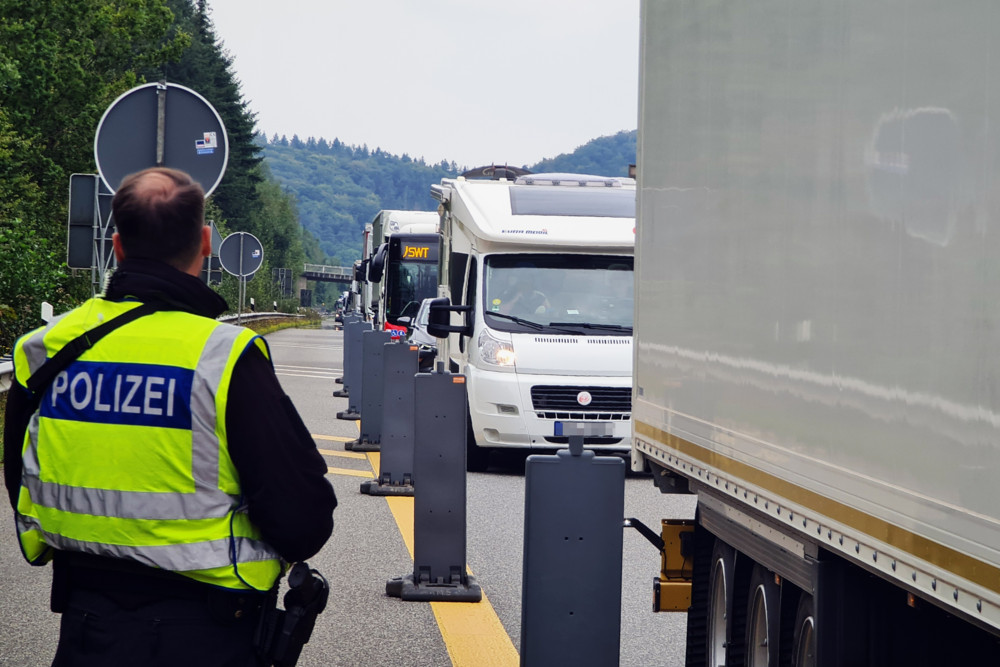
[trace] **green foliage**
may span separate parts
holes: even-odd
[[[40,319],[40,304],[44,301],[51,303],[56,313],[64,311],[79,302],[81,294],[67,287],[68,277],[64,263],[65,247],[51,240],[34,237],[27,232],[27,225],[19,219],[12,219],[0,225],[0,265],[3,269],[0,273],[0,350],[11,350],[16,338],[42,323]]]
[[[161,0],[48,0],[40,2],[0,0],[0,107],[6,110],[11,126],[32,148],[23,160],[33,180],[46,190],[59,186],[64,192],[69,172],[93,172],[92,147],[95,127],[104,111],[114,98],[137,83],[136,69],[177,55],[186,43],[184,34],[167,41],[162,40],[172,16]],[[65,197],[49,199],[48,214],[52,214],[65,206]]]
[[[306,262],[306,257],[297,208],[294,198],[283,190],[280,184],[272,177],[267,164],[261,164],[256,171],[261,175],[256,190],[258,204],[253,217],[256,222],[256,236],[267,250],[265,255],[272,266],[283,268],[292,268],[297,276]]]
[[[637,130],[622,131],[614,135],[597,138],[579,147],[571,153],[563,154],[553,158],[543,160],[530,168],[534,173],[553,172],[577,173],[607,176],[628,176],[628,166],[636,163],[636,146]]]
[[[58,309],[73,305],[88,294],[88,280],[72,278],[64,265],[68,176],[74,172],[93,173],[93,134],[105,109],[117,96],[140,81],[136,70],[178,55],[189,41],[182,32],[168,38],[166,34],[172,17],[162,0],[0,0],[0,313],[0,352],[8,350],[14,338],[37,324],[40,301],[47,300]]]
[[[434,210],[436,203],[429,197],[430,185],[445,177],[458,175],[457,165],[443,163],[428,165],[421,160],[413,160],[407,156],[397,157],[377,149],[349,146],[336,140],[331,143],[322,138],[303,141],[296,135],[290,140],[276,137],[265,145],[265,155],[272,172],[285,188],[295,196],[302,226],[318,240],[319,248],[333,263],[349,267],[361,254],[361,230],[381,209]]]
[[[311,137],[304,141],[296,135],[291,138],[275,135],[265,145],[264,154],[273,174],[297,200],[302,226],[318,240],[318,246],[329,258],[328,263],[350,266],[361,254],[361,231],[381,209],[434,210],[436,203],[430,196],[430,186],[442,178],[457,176],[462,170],[453,161],[429,165],[406,155],[394,156],[375,148],[349,146],[335,139],[331,142]],[[623,131],[612,136],[595,139],[567,154],[544,160],[529,168],[533,172],[564,172],[619,176],[627,176],[629,164],[635,164],[636,131]]]

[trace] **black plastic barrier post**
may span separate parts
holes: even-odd
[[[380,468],[378,479],[362,482],[360,490],[364,494],[386,496],[414,496],[413,475],[414,454],[415,378],[418,368],[418,347],[405,342],[385,344],[383,354],[383,395]]]
[[[362,352],[364,375],[361,385],[361,405],[360,434],[357,440],[345,443],[345,449],[359,452],[380,451],[383,411],[383,353],[385,345],[391,341],[391,334],[386,331],[365,331],[362,336]]]
[[[440,601],[477,602],[482,599],[482,589],[466,569],[466,480],[465,451],[467,400],[465,376],[442,372],[416,374],[415,383],[415,428],[414,479],[418,481],[414,498],[414,568],[412,573],[389,580],[386,585],[386,594],[410,601]]]
[[[362,334],[366,331],[372,331],[371,323],[363,321],[356,321],[351,327],[345,327],[344,342],[344,364],[345,368],[344,385],[348,400],[348,409],[337,413],[337,418],[345,420],[357,420],[361,418],[360,410],[361,404],[363,363],[362,348]]]
[[[343,376],[335,379],[335,384],[340,384],[344,389],[334,390],[333,395],[335,397],[347,398],[349,395],[349,388],[345,382],[345,378],[347,374],[347,368],[350,362],[351,357],[348,353],[347,342],[347,330],[349,326],[355,322],[361,322],[360,316],[353,313],[343,315],[342,328],[343,332],[342,343],[342,368]]]
[[[625,463],[620,457],[598,457],[583,448],[583,436],[611,435],[600,424],[564,423],[562,432],[569,436],[570,448],[558,451],[555,455],[535,455],[528,457],[526,465],[524,551],[522,587],[521,664],[532,667],[560,664],[571,665],[619,665]]]

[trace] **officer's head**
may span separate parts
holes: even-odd
[[[112,199],[113,219],[117,229],[114,240],[116,254],[119,260],[126,258],[157,260],[171,265],[183,271],[196,273],[201,266],[201,258],[210,252],[211,238],[209,228],[204,226],[204,193],[200,185],[187,174],[178,170],[160,167],[154,167],[126,176]]]

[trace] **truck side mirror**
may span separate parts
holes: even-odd
[[[439,297],[432,300],[429,305],[427,332],[437,338],[446,338],[451,333],[458,333],[468,337],[472,335],[472,325],[468,320],[468,315],[472,310],[472,306],[457,306],[451,305],[449,299],[445,297]],[[465,314],[465,325],[451,325],[450,320],[450,315],[453,311]]]
[[[386,257],[388,249],[388,244],[382,244],[371,257],[368,269],[368,282],[377,283],[381,281],[383,275]]]
[[[364,260],[354,266],[354,281],[360,283],[366,281],[367,272],[368,268],[368,260]]]

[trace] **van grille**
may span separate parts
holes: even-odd
[[[538,417],[547,419],[624,421],[630,419],[631,403],[631,387],[546,386],[538,385],[531,388],[532,403]],[[586,407],[579,404],[576,397],[583,391],[589,392],[593,400]]]

